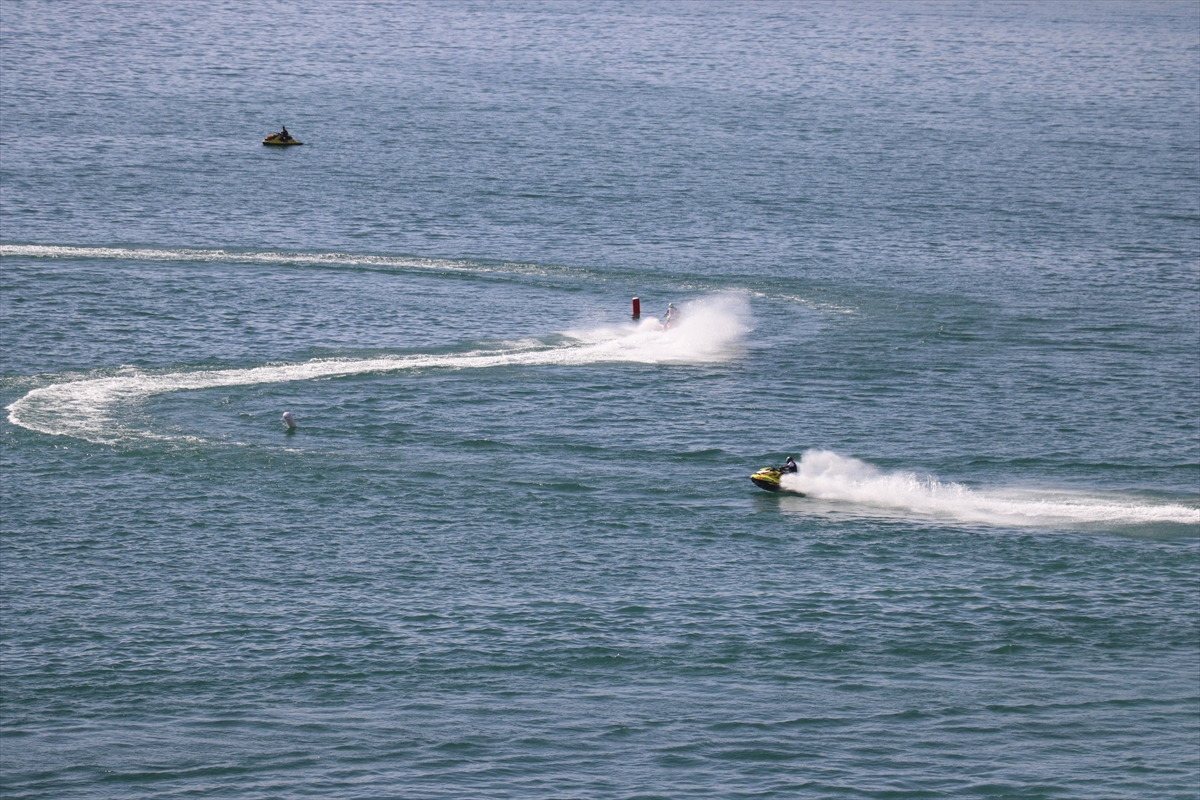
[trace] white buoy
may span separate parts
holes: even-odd
[[[296,424],[290,411],[283,413],[282,418],[283,422],[286,426],[289,431],[296,429]]]

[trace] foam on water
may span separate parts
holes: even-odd
[[[193,262],[352,269],[402,272],[407,271],[525,276],[568,276],[587,279],[596,275],[591,271],[583,268],[506,261],[493,263],[459,259],[438,259],[363,253],[315,253],[276,251],[244,251],[197,248],[151,248],[85,247],[65,245],[0,245],[0,257],[13,257],[46,259],[108,260],[163,262]],[[823,313],[842,315],[859,313],[858,308],[786,292],[740,288],[728,282],[693,281],[674,287],[691,294],[708,294],[740,292],[751,298],[780,301],[801,306]]]
[[[473,369],[508,366],[583,365],[606,362],[699,364],[723,360],[732,356],[743,333],[748,330],[748,307],[737,298],[713,297],[684,305],[679,321],[665,332],[654,318],[638,324],[569,332],[570,343],[549,348],[538,342],[522,342],[506,348],[455,354],[391,356],[363,359],[320,359],[297,364],[273,364],[250,368],[152,374],[125,367],[113,375],[54,383],[32,390],[7,407],[10,423],[45,434],[73,436],[108,445],[127,438],[163,438],[145,431],[131,429],[120,421],[124,412],[143,403],[149,397],[170,392],[308,380],[349,375],[428,369]]]
[[[566,267],[554,268],[508,262],[492,265],[472,261],[364,254],[334,253],[293,253],[277,251],[228,251],[224,249],[87,247],[52,245],[0,245],[0,257],[99,259],[168,262],[210,262],[240,264],[294,265],[380,269],[419,269],[449,272],[496,272],[530,274],[546,274],[552,272],[579,272]]]
[[[909,471],[884,472],[858,459],[815,448],[802,454],[797,473],[783,476],[781,483],[784,489],[802,493],[810,498],[854,505],[857,512],[887,516],[915,517],[1000,526],[1032,527],[1057,527],[1095,524],[1124,526],[1165,523],[1200,526],[1200,509],[1177,504],[1156,504],[1092,493],[1019,489],[1005,490],[979,490]]]

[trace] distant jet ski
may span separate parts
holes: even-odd
[[[802,496],[805,496],[800,492],[796,492],[789,490],[784,490],[781,485],[781,479],[785,472],[783,468],[779,467],[766,467],[757,471],[750,476],[750,480],[758,487],[771,492],[785,491]]]
[[[281,132],[268,135],[262,142],[263,145],[276,146],[286,146],[301,145],[304,143],[291,137],[285,127]]]

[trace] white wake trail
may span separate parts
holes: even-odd
[[[151,374],[130,370],[112,376],[56,383],[34,389],[7,407],[9,423],[47,434],[72,436],[107,445],[131,437],[153,437],[146,432],[122,428],[121,417],[155,395],[172,392],[310,380],[353,375],[429,369],[478,369],[508,366],[583,365],[610,362],[645,363],[706,363],[729,359],[746,329],[747,307],[738,299],[710,298],[686,306],[681,321],[665,332],[651,319],[636,327],[625,326],[567,333],[574,341],[564,346],[515,348],[450,355],[383,356],[369,359],[324,359],[295,364],[280,364],[241,369],[205,370]]]
[[[173,249],[59,246],[55,245],[0,245],[0,257],[107,259],[166,262],[182,261],[251,264],[279,264],[283,263],[312,265],[359,266],[485,271],[484,267],[461,261],[334,253],[291,253],[276,251],[228,251],[221,249],[182,248]]]
[[[236,264],[290,265],[391,270],[427,270],[441,272],[545,275],[585,272],[567,267],[552,267],[518,263],[485,264],[474,261],[330,252],[242,251],[196,248],[150,248],[86,247],[55,245],[0,245],[0,257],[17,257],[47,259],[110,259],[128,261],[180,262],[206,262]]]
[[[1076,492],[1024,490],[979,490],[906,471],[884,472],[858,459],[823,450],[809,450],[802,455],[797,473],[782,476],[781,484],[784,489],[802,493],[810,498],[852,505],[860,512],[868,514],[950,520],[959,522],[1018,527],[1105,525],[1132,525],[1166,523],[1200,526],[1200,509],[1178,504],[1159,504],[1109,496]]]

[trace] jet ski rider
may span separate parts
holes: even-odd
[[[798,466],[792,457],[788,455],[785,465],[781,469],[781,473],[798,473]]]
[[[284,124],[281,131],[277,136],[281,141],[290,141],[291,137],[287,130]]]
[[[669,303],[663,324],[663,330],[668,330],[675,318],[677,313],[674,303]]]

